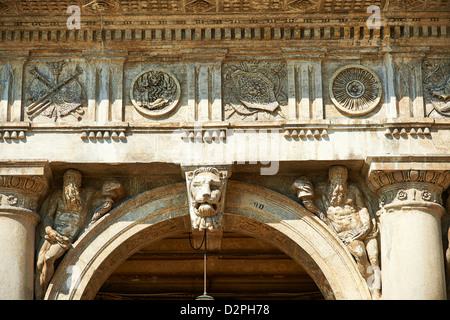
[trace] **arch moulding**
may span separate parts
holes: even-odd
[[[351,255],[335,235],[318,219],[293,200],[266,188],[228,180],[223,226],[225,231],[239,232],[269,242],[287,254],[304,268],[317,284],[326,299],[372,299],[366,284],[358,271]],[[103,283],[116,268],[131,255],[149,243],[190,230],[190,224],[185,182],[161,187],[142,193],[117,207],[81,236],[64,257],[55,273],[46,293],[45,299],[92,300]]]

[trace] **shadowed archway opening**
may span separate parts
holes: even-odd
[[[323,300],[324,298],[320,290],[306,270],[285,253],[265,240],[259,239],[242,233],[225,231],[218,234],[208,234],[210,242],[214,241],[214,247],[207,252],[207,280],[206,284],[207,292],[216,299],[262,299]],[[199,250],[195,250],[192,245],[193,237],[187,231],[177,235],[153,242],[145,246],[125,260],[107,279],[97,293],[94,299],[99,300],[175,300],[194,299],[203,292],[203,247]]]
[[[352,257],[334,233],[329,230],[320,220],[308,212],[296,202],[280,194],[265,188],[231,180],[228,182],[223,225],[223,231],[225,235],[239,234],[266,243],[279,254],[283,253],[301,267],[313,281],[325,299],[371,299],[366,283],[359,273]],[[81,236],[65,256],[58,267],[46,293],[45,299],[62,299],[79,300],[94,299],[110,277],[129,259],[150,245],[188,233],[190,228],[185,182],[152,189],[137,196],[122,204],[105,216],[91,229]],[[239,246],[240,251],[248,246]],[[183,265],[178,270],[182,273]]]

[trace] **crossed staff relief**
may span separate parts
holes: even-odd
[[[44,116],[56,121],[68,116],[72,116],[79,121],[84,114],[83,105],[86,101],[84,91],[80,84],[76,78],[84,72],[78,65],[74,72],[60,81],[59,79],[64,63],[60,62],[48,63],[53,77],[53,81],[35,67],[31,68],[30,73],[34,76],[30,84],[29,91],[30,96],[27,100],[32,102],[27,106],[27,115],[31,121],[39,116]]]

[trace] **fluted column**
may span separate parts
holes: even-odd
[[[35,227],[39,220],[39,216],[36,211],[40,197],[48,191],[48,180],[51,175],[46,163],[0,163],[0,300],[26,300],[33,299],[35,235]]]
[[[368,173],[368,185],[379,197],[380,209],[379,213],[380,217],[382,288],[383,299],[416,299],[423,300],[428,299],[439,300],[446,299],[445,273],[441,229],[441,218],[444,212],[442,197],[442,193],[450,184],[449,162],[396,162],[392,161],[371,161]]]

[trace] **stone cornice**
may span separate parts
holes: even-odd
[[[450,129],[450,120],[444,119],[423,118],[423,119],[372,119],[352,119],[312,120],[256,121],[211,121],[201,122],[179,121],[169,122],[149,121],[145,123],[121,122],[98,123],[94,122],[70,123],[57,123],[4,122],[0,124],[0,143],[13,141],[23,143],[27,143],[27,136],[32,133],[53,132],[72,134],[79,134],[83,141],[110,139],[114,141],[126,141],[126,136],[138,133],[161,134],[179,132],[182,138],[190,136],[194,137],[197,132],[215,131],[226,134],[226,130],[258,130],[279,131],[287,139],[322,138],[327,139],[330,133],[341,131],[363,130],[374,131],[383,131],[386,138],[396,140],[406,140],[410,138],[431,138],[431,132]]]
[[[164,15],[150,16],[141,12],[133,14],[121,12],[115,14],[93,15],[82,12],[82,18],[80,22],[80,29],[67,29],[67,20],[70,15],[63,11],[58,14],[45,15],[45,10],[32,15],[5,15],[0,22],[0,44],[8,44],[12,42],[28,46],[36,44],[57,42],[58,46],[99,42],[106,42],[121,48],[121,42],[132,42],[136,44],[148,45],[148,43],[163,44],[168,41],[185,42],[211,41],[216,42],[221,41],[242,43],[244,40],[253,42],[272,40],[308,43],[308,41],[322,41],[326,43],[338,41],[341,46],[349,42],[358,41],[360,45],[365,43],[374,45],[391,39],[411,43],[413,47],[424,45],[424,41],[434,46],[448,45],[448,23],[450,16],[449,10],[439,10],[432,12],[392,11],[383,12],[380,18],[380,29],[369,29],[366,24],[370,14],[363,10],[343,15],[343,12],[326,10],[322,12],[296,11],[243,11],[231,13],[211,12],[181,14],[177,12],[169,12]]]

